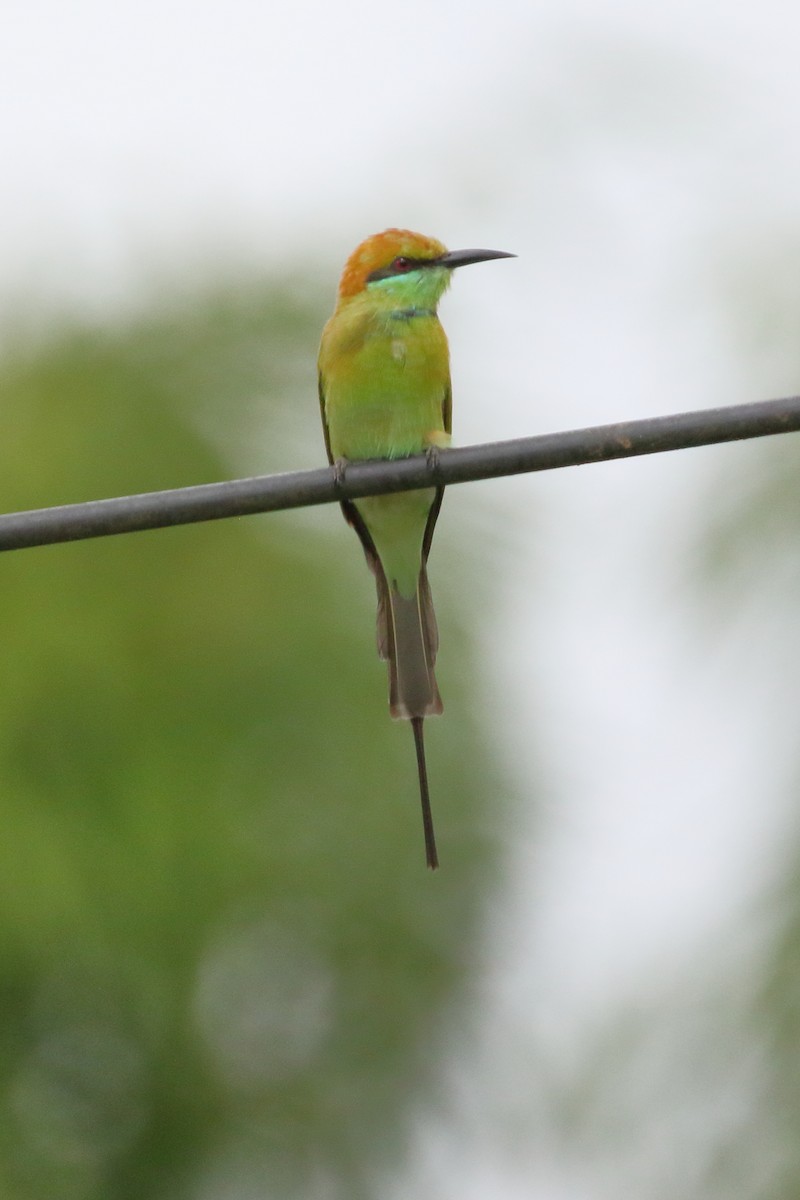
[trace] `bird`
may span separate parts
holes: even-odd
[[[351,253],[341,275],[334,312],[323,329],[318,359],[319,393],[326,452],[340,484],[349,462],[371,459],[397,459],[425,453],[433,463],[451,439],[451,389],[448,342],[436,310],[456,268],[489,260],[516,257],[506,252],[480,249],[449,251],[439,240],[406,229],[390,228],[364,239]],[[427,562],[444,488],[430,488],[340,501],[344,516],[358,536],[377,586],[377,642],[379,656],[388,662],[390,716],[410,720],[414,734],[427,866],[433,870],[439,865],[430,801],[423,732],[423,718],[442,713],[443,707],[434,671],[439,639],[427,572]]]

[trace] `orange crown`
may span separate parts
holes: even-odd
[[[370,236],[358,245],[347,260],[339,284],[338,294],[341,299],[352,297],[364,289],[368,277],[373,271],[387,266],[397,257],[422,258],[436,258],[447,253],[446,247],[436,239],[408,230],[390,228],[378,234]]]

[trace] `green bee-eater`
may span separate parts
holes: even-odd
[[[319,356],[319,386],[327,456],[341,475],[348,461],[381,458],[394,459],[437,450],[450,444],[451,398],[448,342],[437,315],[437,305],[456,267],[514,255],[488,250],[448,251],[438,240],[405,230],[391,229],[362,241],[348,259],[340,281],[336,307],[323,332]],[[376,581],[378,595],[377,640],[380,657],[388,661],[390,715],[411,720],[415,739],[428,867],[437,868],[438,862],[429,798],[423,738],[423,717],[443,712],[434,672],[438,632],[425,568],[444,489],[429,489],[343,501],[344,516],[357,532]]]

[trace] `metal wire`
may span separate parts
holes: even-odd
[[[330,468],[235,480],[0,515],[0,550],[9,550],[333,502],[337,500],[540,471],[770,435],[800,430],[800,396],[679,414],[442,451],[436,456],[349,464],[341,481]]]

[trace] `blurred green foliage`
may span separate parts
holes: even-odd
[[[0,561],[0,1016],[0,1193],[11,1200],[367,1196],[375,1169],[403,1153],[407,1108],[431,1086],[444,1018],[471,971],[480,904],[493,856],[486,809],[503,801],[503,789],[468,701],[472,649],[459,621],[441,612],[448,714],[429,731],[430,768],[443,868],[435,877],[425,872],[410,732],[387,718],[384,672],[374,652],[372,586],[357,543],[335,509],[317,523],[282,514],[5,554]],[[265,472],[324,461],[312,367],[322,315],[296,285],[249,284],[93,328],[66,327],[13,349],[1,364],[0,506],[4,511],[215,480],[260,461]],[[303,438],[313,456],[307,464],[291,458]]]

